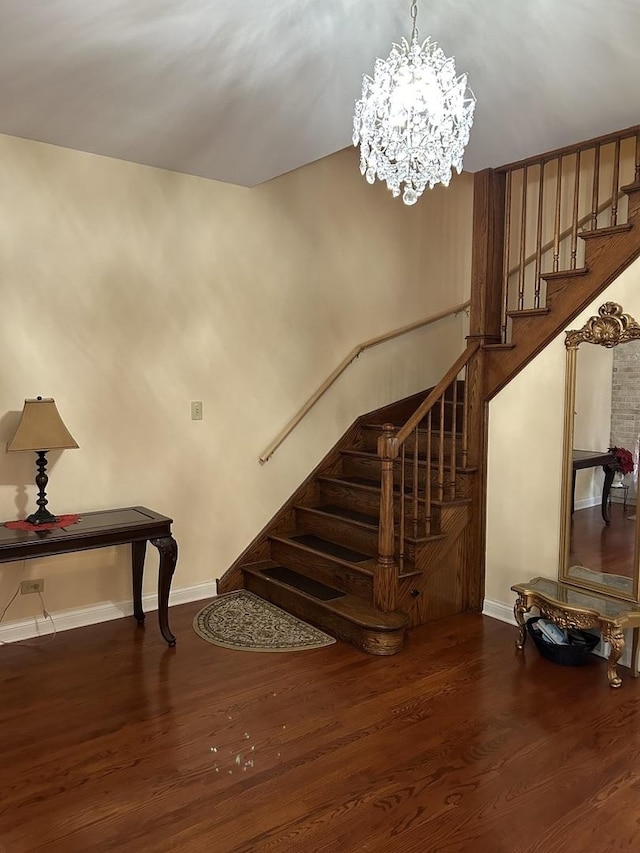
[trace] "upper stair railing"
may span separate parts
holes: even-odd
[[[581,274],[584,261],[584,243],[577,237],[587,232],[615,231],[626,221],[627,203],[624,187],[640,183],[640,126],[631,128],[501,167],[495,173],[505,175],[505,211],[502,295],[502,341],[506,343],[509,337],[509,312],[544,310],[546,301],[545,280],[555,274]]]
[[[465,379],[471,361],[480,348],[480,341],[473,341],[466,349],[405,424],[398,430],[391,424],[385,424],[378,442],[378,454],[381,460],[381,492],[378,561],[374,575],[374,604],[383,611],[394,611],[398,605],[399,575],[405,564],[405,537],[416,539],[427,537],[434,531],[436,504],[455,499],[458,494],[459,469],[467,467],[469,442],[468,425],[469,403],[469,384]]]

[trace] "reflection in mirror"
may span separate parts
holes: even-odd
[[[639,601],[636,515],[638,440],[640,433],[640,326],[615,303],[607,303],[600,308],[598,317],[592,317],[582,329],[567,333],[567,380],[565,422],[565,479],[563,493],[563,524],[560,569],[560,579],[586,589],[595,589],[616,597]]]

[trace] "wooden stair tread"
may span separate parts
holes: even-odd
[[[347,594],[344,591],[328,585],[306,575],[281,565],[271,567],[262,567],[261,572],[271,579],[288,585],[312,597],[322,601],[330,601],[342,598]]]
[[[378,518],[364,514],[359,512],[335,505],[324,505],[317,507],[308,507],[304,506],[296,507],[306,511],[314,513],[328,518],[332,517],[347,521],[359,526],[368,528],[373,532],[377,533],[379,528]],[[446,538],[447,533],[433,533],[427,536],[419,536],[415,538],[405,533],[405,540],[411,544],[421,545]],[[414,574],[413,569],[407,574]]]
[[[380,611],[364,600],[354,595],[345,594],[338,598],[329,600],[321,600],[295,587],[264,574],[263,568],[277,568],[280,564],[270,560],[266,560],[241,566],[244,572],[267,579],[269,583],[293,592],[301,597],[313,602],[316,606],[339,615],[361,628],[380,632],[395,631],[408,627],[408,618],[406,614],[398,611],[387,613]]]
[[[306,512],[311,512],[329,518],[339,518],[344,521],[348,521],[361,527],[366,527],[376,534],[378,531],[378,519],[371,515],[366,515],[362,512],[357,512],[342,506],[335,506],[331,504],[327,504],[322,506],[313,506],[298,507]],[[434,542],[440,539],[446,539],[447,533],[431,533],[427,536],[420,536],[414,537],[405,533],[405,539],[408,543],[418,545],[423,545],[429,542]],[[368,519],[368,521],[361,521],[355,516],[359,516],[363,519]],[[408,573],[413,574],[413,569]]]
[[[372,556],[365,556],[361,562],[355,562],[347,560],[323,550],[316,548],[294,539],[289,535],[270,535],[269,540],[273,542],[294,547],[299,550],[308,554],[328,560],[335,564],[370,577],[373,571],[372,565],[366,565],[366,563],[374,564],[376,559]]]
[[[309,549],[332,557],[336,557],[342,562],[353,563],[357,564],[369,561],[373,555],[369,554],[365,554],[356,550],[320,537],[315,534],[311,534],[303,532],[295,532],[288,535],[286,538]]]
[[[319,476],[318,480],[322,482],[331,483],[363,489],[373,492],[380,492],[380,483],[363,477],[339,474],[333,477],[323,476]],[[432,498],[431,505],[445,506],[469,503],[469,498],[458,498],[442,501]],[[405,494],[411,497],[412,488],[409,484],[405,489]],[[399,486],[394,485],[394,493],[399,494]],[[424,497],[418,499],[424,503]]]
[[[344,449],[340,451],[342,455],[346,455],[356,458],[360,458],[374,460],[380,460],[378,454],[374,452],[348,449]],[[477,470],[477,466],[456,466],[456,471],[462,473],[473,473]],[[414,464],[414,454],[407,452],[405,455],[405,461]],[[426,460],[418,459],[418,466],[422,468],[426,468]],[[398,457],[392,461],[399,464],[402,461],[400,457]],[[444,464],[444,468],[448,470],[452,467],[448,464]],[[432,463],[432,468],[434,467]]]
[[[483,344],[482,348],[483,350],[500,351],[506,351],[515,349],[515,344],[511,343],[489,343],[487,344]]]
[[[340,475],[332,477],[326,476],[319,476],[318,478],[319,482],[323,482],[345,486],[349,486],[367,490],[373,492],[380,492],[380,483],[376,484],[372,481],[367,481],[363,483],[354,482],[352,479]]]
[[[600,236],[612,236],[625,233],[631,230],[633,226],[633,223],[629,222],[618,225],[594,229],[594,230],[579,232],[578,235],[582,238],[588,240]]]
[[[551,281],[565,278],[584,277],[590,270],[586,267],[579,267],[573,269],[553,271],[542,273],[540,277],[546,281]]]
[[[303,507],[305,510],[329,517],[331,516],[338,517],[342,520],[348,521],[362,527],[369,528],[377,533],[379,525],[379,517],[370,515],[354,510],[336,505],[327,504],[314,507]]]
[[[359,561],[349,560],[339,556],[334,552],[339,549],[343,551],[350,551],[337,543],[322,539],[315,534],[310,534],[300,531],[284,536],[278,536],[274,535],[269,538],[272,541],[291,545],[309,554],[331,560],[337,564],[366,576],[372,577],[377,563],[377,555],[359,555],[363,558]],[[405,560],[405,566],[400,573],[400,578],[411,577],[420,572]],[[308,541],[301,541],[303,537]],[[316,544],[307,544],[312,541]],[[433,539],[438,538],[434,535]]]
[[[385,425],[381,424],[369,423],[365,423],[367,424],[362,424],[362,428],[375,431],[384,432]],[[399,430],[403,425],[393,425],[394,430]],[[445,429],[445,434],[451,434],[451,429]],[[425,428],[421,428],[420,431],[425,432]]]
[[[634,183],[619,187],[621,191],[627,194],[631,194],[636,192],[640,192],[640,183]]]
[[[362,428],[365,429],[382,433],[384,430],[384,425],[378,424],[364,424]],[[427,429],[423,427],[419,427],[417,431],[420,436],[426,435]],[[445,429],[442,434],[446,437],[451,437],[453,434],[450,429]],[[432,432],[435,431],[439,434],[438,424],[432,424]],[[457,430],[454,435],[458,438],[462,438],[462,432]],[[394,425],[394,431],[399,431],[401,427]]]
[[[535,308],[519,309],[508,311],[507,314],[512,319],[519,317],[530,317],[543,316],[549,313],[550,309],[546,307],[539,308]]]

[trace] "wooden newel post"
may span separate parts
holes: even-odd
[[[397,607],[398,581],[399,570],[395,560],[395,537],[394,514],[393,473],[394,462],[398,454],[397,440],[395,436],[395,428],[393,424],[384,424],[383,433],[378,440],[378,454],[381,459],[381,492],[378,555],[378,560],[374,575],[373,590],[374,605],[384,612],[394,611]]]

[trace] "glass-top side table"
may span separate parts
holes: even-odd
[[[640,627],[640,605],[613,599],[597,593],[584,591],[552,579],[537,577],[527,583],[514,585],[510,588],[518,594],[514,607],[514,615],[519,628],[519,633],[516,643],[517,648],[523,650],[526,639],[525,615],[535,606],[543,617],[548,619],[562,629],[573,628],[581,629],[598,628],[602,635],[602,640],[610,644],[611,651],[608,659],[607,674],[610,686],[616,688],[621,686],[622,680],[617,672],[617,665],[625,647],[624,629],[633,629],[633,641],[631,661],[633,678],[638,676],[638,658]]]

